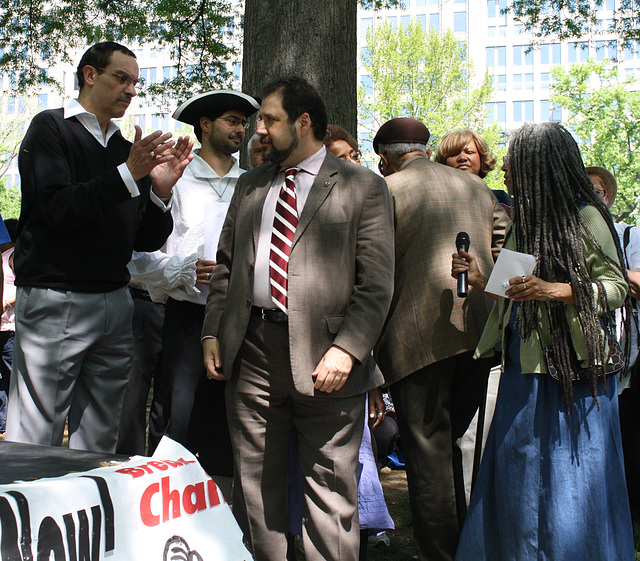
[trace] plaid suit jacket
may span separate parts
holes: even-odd
[[[452,254],[456,251],[455,241],[459,231],[466,231],[470,238],[470,251],[477,259],[482,273],[488,276],[502,246],[508,217],[484,182],[472,174],[433,162],[417,155],[404,162],[399,171],[387,178],[394,209],[395,235],[395,273],[394,294],[389,315],[377,348],[377,360],[387,383],[393,383],[430,364],[475,348],[482,332],[491,306],[484,294],[471,289],[468,298],[459,298],[456,293],[456,281],[451,275]]]

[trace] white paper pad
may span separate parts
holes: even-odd
[[[499,256],[495,264],[484,291],[500,296],[506,297],[505,293],[510,287],[503,286],[503,283],[514,277],[525,275],[531,275],[536,264],[536,260],[534,256],[502,248],[500,252]]]

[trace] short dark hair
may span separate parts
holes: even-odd
[[[359,150],[358,144],[354,137],[339,125],[329,124],[327,127],[327,132],[323,142],[328,149],[334,142],[341,140],[344,141],[353,149],[357,151]]]
[[[290,123],[294,122],[299,116],[306,112],[310,116],[315,139],[323,141],[326,133],[328,120],[325,104],[318,92],[308,81],[301,77],[295,76],[289,76],[272,80],[263,88],[262,95],[263,99],[272,94],[280,94],[282,99],[281,103],[289,118]]]
[[[81,91],[85,84],[83,71],[84,67],[88,65],[94,67],[100,74],[108,66],[113,52],[117,51],[122,53],[135,59],[136,55],[128,48],[120,44],[113,42],[100,42],[89,48],[83,55],[77,68],[76,74],[79,88]]]

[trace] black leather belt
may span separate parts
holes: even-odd
[[[252,313],[256,314],[260,316],[262,320],[269,322],[284,323],[288,322],[288,315],[284,312],[278,309],[271,309],[252,306]]]
[[[152,302],[152,300],[148,292],[145,290],[129,286],[129,290],[131,294],[132,298]]]

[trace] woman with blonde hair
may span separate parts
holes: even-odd
[[[473,130],[456,130],[445,135],[439,145],[434,158],[436,162],[474,174],[483,179],[489,172],[493,170],[496,163],[496,159],[485,140]],[[508,194],[502,190],[492,190],[498,201],[511,218],[511,200]]]

